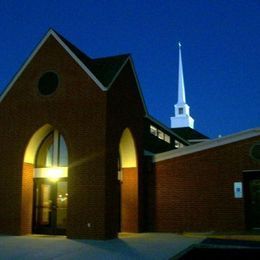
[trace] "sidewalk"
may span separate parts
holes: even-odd
[[[0,236],[0,259],[85,259],[168,259],[180,253],[180,252],[194,244],[200,243],[205,237],[187,237],[175,234],[155,233],[142,233],[140,234],[121,234],[119,239],[115,239],[106,241],[84,240],[74,240],[68,239],[62,236],[43,236],[39,235],[21,236]]]

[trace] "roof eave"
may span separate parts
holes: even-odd
[[[7,86],[0,97],[0,103],[5,98],[7,94],[10,90],[14,84],[23,72],[27,66],[31,61],[36,54],[45,42],[54,31],[51,29],[48,30],[48,31],[39,43],[38,43],[29,56],[24,62],[20,68],[16,73],[8,84]]]
[[[216,139],[210,140],[189,146],[178,149],[158,154],[154,156],[154,162],[157,162],[166,160],[178,157],[183,156],[197,152],[203,151],[209,149],[236,142],[255,137],[260,136],[260,128],[254,128],[252,129],[246,130],[244,131]]]
[[[97,78],[89,69],[73,52],[64,42],[55,31],[51,29],[52,34],[54,37],[60,44],[68,53],[78,64],[90,77],[96,84],[101,90],[106,91],[107,91],[107,89]]]

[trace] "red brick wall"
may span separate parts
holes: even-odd
[[[123,170],[122,168],[123,176],[123,181],[121,184],[121,232],[137,232],[139,231],[138,222],[138,173],[136,168],[124,168]]]
[[[33,198],[33,171],[34,167],[33,164],[25,163],[23,165],[22,186],[22,193],[21,214],[21,234],[31,234],[32,232],[32,218]]]
[[[20,198],[21,190],[21,186],[20,184],[13,175],[19,173],[19,168],[15,164],[11,171],[7,168],[0,172],[1,179],[0,184],[0,233],[14,235],[19,235],[21,230],[21,213],[20,209],[21,197]],[[8,158],[5,154],[0,153],[2,158]]]
[[[251,139],[229,144],[195,153],[158,162],[154,164],[154,171],[151,171],[147,178],[149,187],[148,192],[148,214],[149,220],[147,224],[149,230],[163,232],[194,231],[208,231],[239,230],[245,228],[244,199],[238,199],[234,198],[233,189],[233,183],[239,181],[243,181],[243,170],[260,169],[260,164],[252,160],[249,155],[249,151],[252,144],[260,138],[256,137]]]
[[[141,98],[137,88],[137,83],[131,67],[130,62],[128,62],[108,92],[107,106],[106,139],[107,154],[106,171],[106,223],[107,237],[115,237],[120,230],[120,186],[117,177],[119,153],[119,145],[121,137],[125,129],[128,128],[133,136],[136,150],[137,166],[138,171],[137,175],[138,181],[138,186],[136,187],[138,191],[137,201],[138,209],[138,218],[132,220],[137,222],[131,224],[136,227],[139,227],[134,230],[142,231],[142,209],[143,204],[141,203],[142,197],[143,182],[142,177],[143,143],[143,120],[145,113]]]

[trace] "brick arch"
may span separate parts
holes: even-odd
[[[21,192],[22,190],[21,202],[21,234],[31,234],[32,230],[33,202],[33,198],[34,180],[33,182],[34,174],[35,160],[38,149],[43,140],[51,131],[56,130],[53,126],[49,124],[45,124],[34,132],[26,146],[24,153],[23,161],[22,176],[22,185]]]
[[[42,140],[53,128],[50,124],[46,124],[41,127],[33,134],[28,143],[25,150],[23,163],[34,164],[35,156],[37,150]]]
[[[126,128],[122,133],[119,145],[120,165],[119,177],[120,181],[120,209],[120,232],[138,232],[139,221],[138,216],[138,169],[138,164],[136,147],[134,138],[132,133],[130,129]]]

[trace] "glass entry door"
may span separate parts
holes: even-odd
[[[53,182],[46,178],[34,178],[34,196],[33,219],[33,232],[43,234],[65,234],[66,229],[67,217],[67,202],[68,198],[67,187],[67,178],[62,178],[55,182]]]

